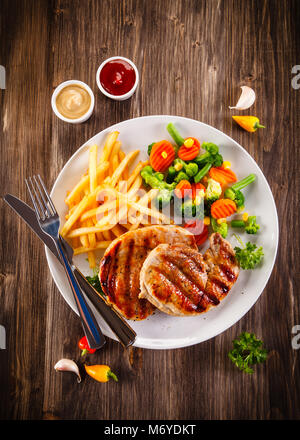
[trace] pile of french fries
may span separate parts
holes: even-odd
[[[158,190],[152,188],[149,192],[142,191],[142,179],[139,173],[148,162],[139,161],[130,173],[131,166],[139,154],[139,149],[126,154],[121,150],[121,143],[118,139],[119,132],[115,131],[108,134],[98,161],[98,145],[90,146],[88,169],[75,186],[67,195],[65,201],[68,207],[68,212],[66,216],[66,221],[62,227],[60,233],[71,245],[75,255],[86,253],[91,268],[96,268],[96,257],[95,252],[100,249],[106,249],[113,240],[129,230],[133,230],[146,225],[161,223],[171,224],[170,219],[154,208],[149,206],[157,194]]]

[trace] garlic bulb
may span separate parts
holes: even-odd
[[[229,109],[245,110],[252,106],[255,101],[256,97],[256,95],[253,89],[247,86],[241,86],[242,92],[240,97],[236,105],[237,106],[231,107],[229,105]]]
[[[72,360],[68,359],[61,359],[55,364],[54,369],[57,371],[67,371],[75,373],[77,376],[77,380],[79,384],[81,382],[81,378],[77,364]]]

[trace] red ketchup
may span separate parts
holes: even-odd
[[[123,95],[129,92],[133,87],[135,83],[136,79],[136,75],[134,70],[132,66],[127,62],[123,60],[119,59],[114,59],[116,60],[109,61],[104,65],[100,72],[100,82],[102,86],[106,91],[112,95],[119,96]]]

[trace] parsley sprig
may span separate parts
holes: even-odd
[[[95,290],[96,290],[103,296],[104,296],[104,292],[103,292],[99,278],[99,273],[98,269],[94,269],[93,272],[93,276],[86,276],[87,281],[93,286]]]
[[[254,370],[251,366],[260,363],[264,362],[267,358],[268,353],[267,350],[262,348],[263,342],[257,338],[253,333],[242,332],[238,339],[233,340],[233,348],[228,354],[229,357],[234,364],[242,371],[246,373],[252,374]]]
[[[237,247],[234,248],[236,255],[235,255],[242,269],[253,269],[260,263],[264,255],[262,246],[258,247],[255,243],[247,242],[245,246],[239,236],[233,234],[234,235],[243,248]]]

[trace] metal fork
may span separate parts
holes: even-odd
[[[61,257],[77,306],[85,334],[87,338],[90,348],[95,349],[102,347],[105,343],[105,338],[102,333],[94,316],[83,295],[80,287],[74,275],[75,266],[68,261],[61,243],[59,234],[60,222],[59,216],[42,180],[40,175],[27,178],[25,180],[36,214],[41,229],[52,238]]]

